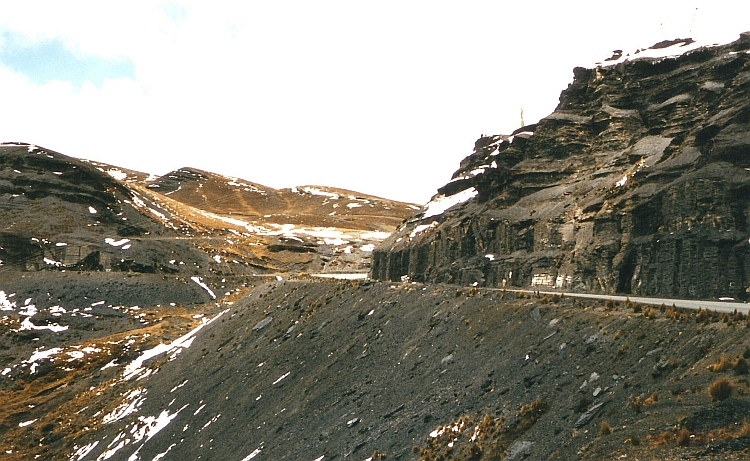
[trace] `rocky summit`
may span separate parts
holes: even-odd
[[[745,33],[735,42],[721,46],[694,47],[691,39],[664,42],[624,57],[621,52],[593,68],[575,68],[573,82],[561,94],[557,110],[534,125],[525,126],[508,135],[482,136],[446,185],[441,188],[423,212],[414,215],[375,252],[372,274],[377,279],[470,284],[491,287],[516,287],[700,299],[748,298],[750,283],[750,33]]]

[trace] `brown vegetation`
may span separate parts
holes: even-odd
[[[714,401],[720,401],[729,398],[732,394],[735,388],[731,382],[725,378],[719,378],[711,384],[708,388],[708,392],[713,402]]]

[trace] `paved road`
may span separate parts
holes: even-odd
[[[564,292],[565,297],[571,297],[592,299],[611,300],[625,302],[628,298],[631,302],[658,306],[662,304],[696,310],[700,308],[706,310],[710,310],[722,313],[732,313],[735,309],[739,312],[747,315],[750,310],[750,304],[738,302],[711,301],[697,300],[688,300],[664,298],[653,298],[596,294],[572,293]],[[562,292],[533,290],[507,289],[504,291],[547,294],[562,294]]]

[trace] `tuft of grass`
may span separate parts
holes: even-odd
[[[678,446],[687,446],[690,444],[691,440],[691,436],[690,431],[685,428],[682,428],[677,435],[676,440]]]
[[[630,399],[627,405],[628,408],[632,410],[636,413],[640,413],[644,404],[644,403],[640,395],[639,395]]]
[[[714,372],[722,372],[728,369],[732,368],[732,362],[730,358],[726,356],[722,355],[716,362],[708,366],[707,365],[707,369]]]
[[[736,374],[741,375],[748,374],[750,370],[747,359],[743,357],[738,357],[735,361],[726,356],[721,356],[716,362],[707,366],[707,369],[714,372],[723,372],[731,370],[734,370]]]
[[[645,406],[654,405],[657,401],[658,403],[658,392],[654,391],[651,396],[650,396],[643,401],[643,405]]]
[[[528,404],[522,406],[519,412],[519,418],[521,422],[521,426],[524,430],[529,428],[536,422],[538,418],[546,412],[548,408],[547,402],[543,401],[538,397],[535,400]]]
[[[730,397],[734,390],[734,386],[728,379],[724,378],[719,378],[711,384],[708,388],[708,392],[713,402],[714,401],[722,401]]]

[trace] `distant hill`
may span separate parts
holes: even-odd
[[[196,208],[227,216],[237,215],[269,223],[345,228],[352,229],[390,231],[407,216],[418,210],[418,206],[372,196],[352,191],[320,186],[301,186],[289,189],[275,189],[235,177],[228,177],[192,168],[181,168],[147,183],[148,189]]]

